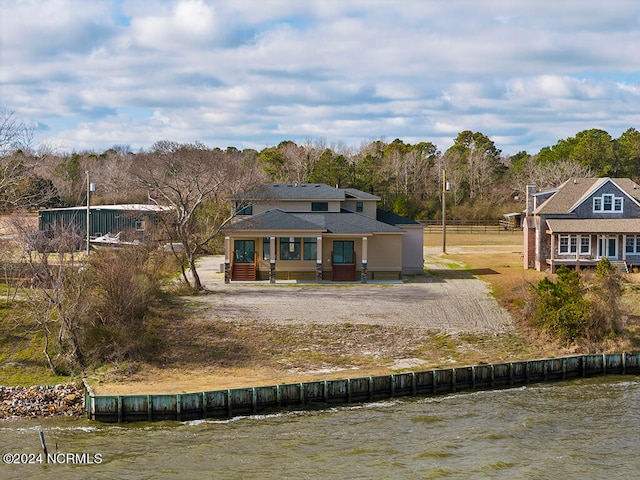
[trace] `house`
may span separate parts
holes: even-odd
[[[527,201],[523,225],[524,237],[523,255],[525,268],[534,268],[540,271],[549,269],[553,273],[560,264],[576,268],[593,266],[604,256],[624,270],[631,266],[640,266],[640,187],[628,178],[571,178],[555,189],[537,192],[534,185],[527,186]]]
[[[342,281],[399,280],[402,275],[423,273],[423,225],[416,221],[377,209],[376,204],[380,197],[355,189],[336,188],[323,184],[270,184],[229,197],[237,214],[225,231],[225,280],[291,280]]]
[[[122,204],[118,205],[90,205],[88,218],[87,206],[45,209],[38,211],[39,230],[42,238],[53,238],[57,231],[63,230],[77,238],[76,244],[86,245],[87,225],[89,225],[90,240],[111,237],[123,242],[145,241],[152,238],[152,233],[158,221],[158,215],[166,212],[171,208],[164,206],[141,204]]]

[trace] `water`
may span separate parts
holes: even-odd
[[[49,452],[85,454],[84,464],[14,465],[0,464],[0,478],[110,478],[329,479],[439,479],[629,479],[640,478],[640,379],[636,376],[618,376],[536,385],[513,389],[464,393],[442,397],[398,400],[320,410],[238,418],[226,421],[210,421],[147,423],[125,425],[101,424],[84,420],[24,420],[0,422],[0,448],[3,454],[11,452],[37,455],[41,451],[39,431],[44,430]],[[95,463],[85,464],[90,457]]]

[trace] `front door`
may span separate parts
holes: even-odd
[[[255,244],[254,240],[234,240],[234,263],[254,263],[255,259]]]
[[[598,257],[600,258],[605,257],[611,259],[618,259],[618,236],[600,236],[598,239]]]
[[[256,281],[255,253],[255,240],[234,240],[233,264],[231,270],[231,281]]]
[[[333,268],[333,281],[356,281],[355,254],[354,241],[342,241],[335,240],[333,244],[332,264]]]

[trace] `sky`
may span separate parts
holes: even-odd
[[[37,143],[66,152],[101,151],[122,144],[136,151],[150,148],[155,141],[201,142],[208,146],[263,149],[289,139],[299,144],[310,141],[356,149],[371,141],[433,142],[444,152],[462,130],[482,131],[507,155],[524,150],[531,153],[592,127],[608,131],[614,139],[630,127],[640,129],[640,0],[351,0],[0,0],[0,105],[34,128]]]

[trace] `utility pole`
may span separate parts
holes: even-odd
[[[89,170],[85,171],[86,177],[86,194],[87,198],[86,203],[86,251],[87,258],[89,256],[90,250],[90,193],[95,190],[95,183],[90,183],[89,178]]]
[[[448,189],[448,184],[446,181],[446,172],[443,168],[442,175],[442,253],[446,255],[446,220],[445,216],[446,202],[446,192]]]
[[[90,249],[90,189],[89,174],[89,170],[85,171],[86,175],[86,198],[87,196],[86,205],[86,254],[88,258]]]

